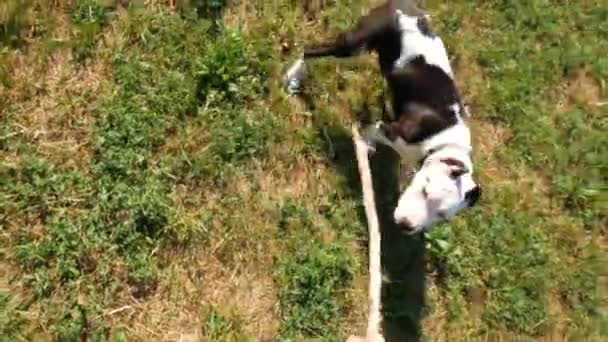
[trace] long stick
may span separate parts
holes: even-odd
[[[384,338],[380,332],[381,314],[381,239],[378,219],[376,210],[372,179],[369,165],[368,154],[368,145],[361,136],[357,127],[354,123],[352,127],[353,140],[355,147],[362,187],[365,212],[367,217],[369,234],[369,306],[367,335],[363,338],[355,336],[349,337],[348,342],[360,341],[373,342],[384,342]]]

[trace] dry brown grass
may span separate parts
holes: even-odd
[[[214,306],[224,317],[233,317],[239,321],[243,333],[251,337],[272,336],[278,328],[278,321],[275,314],[276,295],[272,279],[267,276],[268,270],[264,265],[244,264],[232,268],[225,265],[211,253],[200,247],[189,251],[184,251],[166,256],[172,265],[163,271],[157,290],[153,297],[140,301],[132,298],[126,300],[114,310],[107,311],[115,329],[123,329],[131,336],[146,340],[177,341],[184,338],[203,340],[201,334],[201,319],[210,306]]]
[[[447,318],[446,317],[447,313],[442,304],[445,302],[443,294],[443,290],[436,280],[429,276],[428,278],[425,296],[428,303],[433,303],[435,307],[421,320],[421,330],[425,332],[425,336],[432,341],[445,341],[448,337],[446,333]]]
[[[231,221],[229,213],[221,213],[209,223],[209,234],[206,240],[188,249],[176,249],[161,256],[161,263],[166,265],[159,279],[157,289],[151,298],[137,299],[125,292],[123,298],[115,301],[117,312],[109,316],[115,329],[124,329],[129,336],[150,340],[176,341],[181,340],[204,340],[201,335],[201,319],[211,306],[215,308],[224,316],[237,319],[244,334],[250,337],[273,336],[278,328],[278,319],[276,315],[276,291],[271,269],[277,248],[270,232],[263,229],[276,226],[271,217],[262,212],[253,204],[264,201],[261,193],[252,191],[252,183],[238,175],[228,182],[228,188],[214,190],[211,186],[180,185],[174,188],[173,194],[175,206],[182,217],[200,220],[201,215],[223,210],[222,199],[229,195],[237,197],[243,205],[238,209],[240,217],[246,217],[247,221]],[[230,257],[226,258],[227,251]]]
[[[465,51],[458,55],[454,64],[454,73],[457,86],[461,90],[463,99],[468,103],[473,102],[480,96],[485,95],[485,88],[487,85],[484,72],[480,66],[476,63],[466,51]],[[473,118],[475,115],[475,107],[469,109]]]
[[[175,251],[163,257],[170,266],[163,274],[157,293],[153,298],[146,301],[140,311],[151,314],[133,316],[127,319],[120,318],[117,322],[138,328],[130,332],[135,336],[148,336],[153,339],[178,340],[185,335],[194,339],[200,337],[201,315],[211,307],[215,307],[223,316],[237,318],[245,335],[252,337],[273,336],[279,327],[275,306],[277,302],[275,285],[272,276],[273,259],[278,253],[271,232],[277,224],[272,216],[261,211],[260,205],[272,199],[287,199],[288,195],[282,192],[262,190],[264,179],[250,179],[236,174],[227,183],[225,188],[214,191],[212,186],[196,185],[179,185],[174,190],[175,203],[180,215],[197,219],[203,214],[218,213],[209,224],[209,235],[200,247],[182,251]],[[220,202],[228,196],[236,198],[241,204],[238,209],[238,218],[232,219]],[[283,175],[275,177],[283,184],[287,183]],[[258,167],[260,175],[272,174]],[[267,179],[273,182],[277,179]]]
[[[564,310],[563,304],[559,298],[558,294],[547,294],[545,297],[545,306],[548,312],[548,316],[552,323],[548,333],[543,337],[543,341],[552,342],[556,342],[567,341],[567,337],[565,336],[567,321],[567,314]]]
[[[88,162],[88,137],[93,120],[96,99],[107,89],[109,77],[106,60],[96,57],[93,63],[83,68],[78,68],[72,63],[69,47],[58,47],[48,55],[44,55],[45,51],[36,51],[44,42],[38,40],[28,54],[18,50],[14,51],[8,59],[10,78],[18,81],[16,86],[6,90],[8,100],[11,105],[6,114],[13,124],[13,133],[35,146],[36,152],[45,157],[64,162],[67,167],[81,167]],[[53,32],[55,39],[69,41],[68,19],[63,15],[57,15]]]

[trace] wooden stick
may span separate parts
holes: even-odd
[[[384,342],[384,338],[380,331],[380,325],[382,320],[381,311],[381,238],[379,224],[376,210],[373,186],[369,164],[368,153],[368,144],[360,135],[357,125],[353,124],[352,128],[353,140],[355,147],[362,187],[365,212],[367,217],[369,234],[369,307],[367,332],[366,337],[350,336],[346,342]]]

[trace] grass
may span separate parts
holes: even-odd
[[[374,111],[382,85],[373,57],[313,62],[306,99],[287,97],[280,89],[280,74],[299,52],[301,42],[325,38],[351,25],[369,1],[341,4],[331,2],[305,10],[286,1],[269,5],[216,1],[178,1],[174,14],[163,1],[36,1],[11,0],[0,5],[0,290],[0,325],[2,340],[173,340],[246,341],[264,337],[284,341],[319,339],[333,341],[364,330],[366,309],[366,230],[356,167],[348,130],[350,114],[368,103]],[[464,99],[471,107],[477,172],[485,191],[479,206],[419,238],[405,238],[389,220],[397,197],[396,155],[383,147],[371,161],[383,233],[385,335],[391,340],[604,340],[608,334],[606,207],[606,81],[608,77],[608,11],[601,1],[584,1],[576,6],[547,0],[425,2],[438,32],[444,37]]]

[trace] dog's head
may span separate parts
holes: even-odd
[[[395,222],[401,226],[407,234],[413,234],[431,227],[454,216],[463,209],[474,206],[481,196],[481,187],[475,183],[471,172],[462,160],[448,157],[439,157],[425,163],[419,171],[415,174],[411,183],[401,196],[394,214]]]

